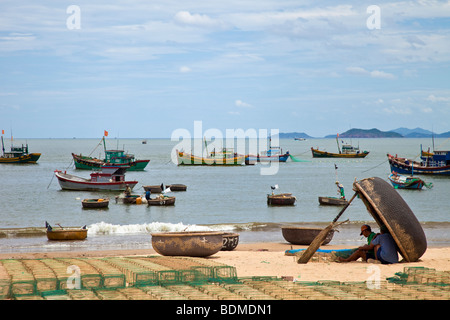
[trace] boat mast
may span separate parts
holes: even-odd
[[[336,138],[338,149],[340,155],[341,153],[341,152],[338,140],[339,136],[339,135],[338,133]]]
[[[2,145],[3,157],[5,153],[4,143],[3,138],[3,134],[1,137],[2,143]]]

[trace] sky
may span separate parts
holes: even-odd
[[[304,132],[314,137],[345,132],[351,128],[390,130],[401,127],[412,128],[419,127],[439,133],[450,131],[450,1],[313,1],[291,0],[235,0],[221,1],[171,0],[67,1],[1,0],[0,5],[0,127],[8,137],[11,130],[17,138],[99,138],[107,129],[110,137],[131,138],[169,138],[178,129],[194,130],[194,123],[200,120],[203,130],[215,129],[225,133],[227,129],[276,129],[280,132]]]

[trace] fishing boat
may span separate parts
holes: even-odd
[[[107,150],[106,147],[105,137],[103,137],[101,142],[103,142],[105,157],[104,159],[99,159],[94,157],[88,156],[84,156],[80,154],[72,153],[73,160],[76,168],[79,169],[91,170],[97,168],[107,165],[122,167],[124,166],[129,167],[127,171],[143,171],[150,161],[151,160],[136,160],[134,155],[126,153],[124,150]]]
[[[87,209],[94,208],[92,209],[103,208],[107,208],[109,205],[109,199],[107,198],[101,199],[103,198],[98,198],[100,199],[83,199],[82,202],[82,207]]]
[[[148,206],[171,206],[175,205],[175,202],[176,198],[172,196],[167,196],[161,195],[155,198],[152,198],[148,200],[147,201]]]
[[[290,155],[288,150],[287,152],[283,154],[281,148],[279,147],[271,147],[269,150],[261,152],[261,154],[255,155],[248,154],[245,158],[245,164],[248,165],[252,165],[256,163],[278,162],[286,162]]]
[[[178,165],[202,165],[221,166],[240,165],[244,164],[245,160],[245,156],[236,153],[231,149],[223,148],[221,151],[217,152],[215,150],[207,157],[201,157],[190,154],[183,151],[176,150]]]
[[[294,195],[293,197],[291,193],[284,193],[280,194],[268,194],[267,197],[267,204],[273,206],[285,206],[294,205],[296,201],[296,197]]]
[[[338,153],[335,153],[319,150],[319,148],[314,149],[316,148],[311,147],[312,155],[313,157],[318,158],[364,158],[370,153],[367,151],[360,151],[359,147],[355,147],[349,144],[343,144],[341,149],[339,142],[339,138],[338,140],[339,135],[338,134],[336,138],[338,149]]]
[[[55,170],[55,175],[58,180],[60,185],[63,190],[75,190],[98,191],[124,191],[128,186],[132,189],[139,181],[125,181],[125,175],[126,167],[103,166],[100,171],[95,171],[90,174],[90,179],[80,177],[57,170]]]
[[[404,174],[411,175],[415,174],[422,175],[435,175],[450,176],[450,151],[435,151],[432,156],[422,157],[420,162],[402,157],[395,156],[388,154],[387,155],[391,170],[396,172],[399,174]]]
[[[0,163],[18,164],[29,163],[36,163],[40,157],[42,153],[29,153],[28,144],[20,146],[22,147],[13,146],[11,142],[11,148],[10,152],[5,152],[4,141],[3,142],[3,136],[1,137],[2,143],[2,154],[0,157]]]
[[[47,234],[46,232],[48,240],[82,240],[86,239],[87,235],[88,229],[84,226],[80,228],[64,228],[59,225],[61,229],[56,229],[56,230],[52,227],[46,222]]]
[[[419,190],[423,188],[423,186],[427,186],[425,187],[430,188],[432,187],[432,183],[425,183],[425,181],[418,177],[410,176],[400,175],[394,171],[388,177],[389,180],[395,189],[414,189]]]
[[[318,197],[319,203],[322,205],[328,205],[343,206],[347,204],[348,202],[345,198],[331,197]]]

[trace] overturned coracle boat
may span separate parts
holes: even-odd
[[[311,243],[322,230],[321,228],[310,228],[300,227],[286,226],[282,228],[282,234],[285,240],[292,244],[299,245],[310,245]],[[334,229],[331,229],[322,244],[322,245],[326,245],[332,240],[334,233]]]
[[[158,253],[165,256],[183,256],[204,257],[212,255],[220,251],[223,245],[223,232],[198,231],[192,232],[172,232],[152,233],[152,248]]]
[[[81,228],[64,228],[60,226],[61,229],[54,230],[46,221],[47,235],[48,240],[82,240],[86,239],[88,230],[85,225]]]
[[[268,194],[267,197],[267,203],[268,205],[279,206],[294,205],[296,201],[296,197],[294,195],[293,197],[291,193],[285,193],[281,194]]]
[[[379,226],[385,225],[394,239],[399,249],[401,256],[408,262],[415,262],[424,254],[427,248],[427,242],[425,234],[418,220],[408,205],[396,190],[386,181],[377,177],[356,181],[353,185],[355,190],[363,201],[367,209]]]

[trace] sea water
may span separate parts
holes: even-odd
[[[37,164],[16,165],[0,164],[0,228],[10,231],[6,237],[0,238],[0,253],[13,252],[32,252],[66,250],[135,249],[151,248],[151,233],[163,231],[206,230],[220,230],[240,233],[240,243],[251,242],[285,242],[280,227],[287,225],[323,228],[333,220],[342,208],[331,206],[320,206],[318,196],[337,196],[336,180],[343,184],[348,199],[353,195],[352,187],[353,181],[376,176],[386,180],[391,170],[386,158],[388,153],[419,160],[421,144],[425,151],[431,144],[431,139],[354,139],[345,141],[370,152],[365,159],[312,158],[310,147],[337,153],[337,140],[324,138],[299,141],[291,139],[279,139],[280,147],[301,161],[295,162],[290,159],[285,163],[273,164],[273,174],[263,174],[268,165],[257,164],[252,166],[176,166],[171,157],[175,147],[180,142],[169,139],[145,139],[147,143],[143,144],[143,139],[106,139],[107,149],[122,149],[140,159],[151,159],[144,171],[128,171],[125,179],[139,182],[133,190],[133,194],[144,194],[143,185],[182,184],[187,186],[186,192],[171,192],[177,199],[174,207],[158,207],[143,205],[129,205],[115,202],[116,192],[63,191],[54,175],[54,170],[61,170],[88,179],[90,171],[74,169],[71,153],[75,153],[103,158],[103,147],[99,139],[15,139],[14,145],[28,144],[30,152],[38,152],[42,154]],[[398,190],[420,222],[427,237],[428,245],[450,245],[450,177],[422,176],[434,188],[418,190]],[[359,233],[361,224],[368,223],[378,232],[378,227],[360,199],[355,198],[338,221],[347,221],[339,227],[330,244],[341,245],[361,245],[366,241]],[[54,227],[78,227],[86,225],[89,229],[86,241],[51,242],[44,235],[23,237],[14,231],[36,227],[44,227],[46,220]],[[267,205],[267,196],[275,185],[279,186],[275,193],[292,193],[297,199],[296,205],[288,207],[272,207]],[[80,201],[86,198],[110,198],[108,209],[83,209]],[[448,140],[435,138],[435,145],[449,149]]]

